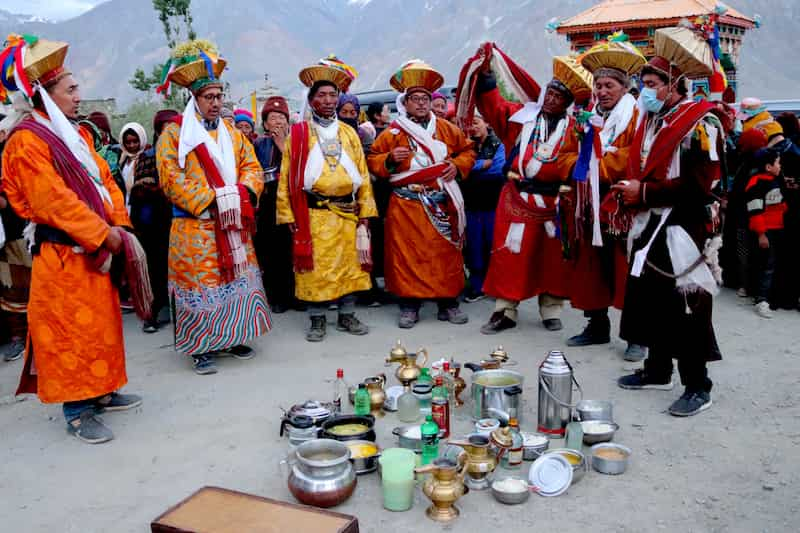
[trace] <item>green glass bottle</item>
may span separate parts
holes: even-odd
[[[432,416],[428,415],[425,422],[421,425],[422,455],[422,464],[424,465],[432,463],[438,456],[438,444],[439,426],[433,420]]]
[[[364,416],[370,414],[371,403],[370,400],[370,395],[366,388],[366,384],[361,383],[355,394],[354,401],[354,409],[355,415]]]

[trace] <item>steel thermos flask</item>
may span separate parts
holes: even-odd
[[[571,419],[573,370],[566,359],[564,353],[558,350],[551,350],[540,366],[539,371],[538,402],[538,432],[560,438],[564,438],[566,426]]]

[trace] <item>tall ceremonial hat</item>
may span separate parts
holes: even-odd
[[[68,49],[68,43],[46,40],[30,35],[21,35],[13,34],[8,36],[0,53],[0,101],[6,100],[6,91],[11,92],[20,91],[28,97],[32,97],[34,83],[46,88],[55,84],[65,76],[70,74],[64,67],[64,63]]]
[[[591,97],[593,84],[592,74],[584,68],[571,56],[557,56],[553,58],[553,82],[549,85],[561,91],[566,89],[577,103],[586,101]]]
[[[714,59],[712,50],[707,41],[696,31],[684,26],[661,28],[656,30],[654,39],[655,55],[644,67],[643,71],[657,71],[671,79],[675,79],[683,75],[689,78],[700,78],[712,76],[714,69]]]
[[[347,92],[351,84],[356,78],[358,74],[356,70],[351,66],[345,63],[333,54],[326,58],[320,59],[318,63],[307,67],[301,70],[299,74],[299,79],[305,86],[310,88],[319,82],[329,82],[338,88],[340,92]]]
[[[630,76],[638,72],[645,64],[647,60],[640,50],[630,42],[628,36],[620,31],[606,37],[606,41],[599,42],[577,58],[578,62],[588,71],[592,74],[594,79],[605,77],[612,77],[624,85],[628,85]]]
[[[414,59],[405,63],[394,73],[390,79],[390,84],[397,92],[406,93],[413,89],[421,90],[431,94],[441,87],[444,82],[443,76],[431,66],[423,61],[418,59]]]
[[[162,83],[156,91],[166,93],[171,83],[187,88],[195,92],[210,86],[222,86],[220,79],[227,63],[219,54],[217,46],[209,40],[201,39],[195,39],[180,44],[176,46],[164,67],[162,75]]]

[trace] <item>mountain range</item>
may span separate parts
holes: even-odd
[[[190,5],[197,35],[215,41],[228,61],[227,77],[234,100],[265,84],[265,74],[269,74],[269,83],[290,96],[298,96],[301,88],[296,76],[299,69],[333,52],[359,70],[360,75],[352,90],[358,91],[388,88],[388,77],[407,59],[422,58],[443,72],[449,84],[455,84],[460,67],[482,41],[493,40],[541,82],[549,79],[552,56],[569,51],[565,37],[545,32],[545,24],[552,19],[563,20],[593,5],[594,0],[237,0],[222,3],[217,0],[194,0]],[[55,23],[27,15],[16,15],[0,10],[0,34],[27,33],[71,43],[67,62],[82,85],[85,98],[115,98],[123,106],[142,96],[127,83],[138,66],[149,72],[155,64],[163,62],[169,54],[161,24],[149,0],[110,0],[75,18]],[[787,60],[800,19],[800,3],[796,0],[735,0],[730,3],[748,15],[760,14],[763,27],[746,33],[739,68],[740,95],[757,95],[763,98],[800,98],[800,62]]]

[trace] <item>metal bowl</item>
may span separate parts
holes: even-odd
[[[359,475],[374,472],[378,467],[378,459],[380,456],[380,448],[375,442],[364,440],[353,440],[344,442],[344,443],[350,450],[350,460],[357,475]],[[357,446],[370,446],[376,449],[374,454],[363,457],[356,457],[355,450]]]
[[[608,421],[613,421],[613,407],[612,402],[603,400],[580,400],[575,407],[579,421],[589,421],[593,420]]]
[[[491,486],[491,491],[496,500],[504,504],[513,505],[523,503],[529,498],[530,494],[527,481],[517,478],[503,478],[494,481]],[[520,482],[520,486],[524,485],[526,490],[522,491],[511,492],[502,490],[498,484],[509,479],[513,480],[516,482]]]
[[[550,440],[546,435],[535,433],[530,433],[522,432],[521,435],[523,438],[523,460],[528,461],[534,461],[546,451],[549,447]]]
[[[627,447],[613,443],[604,443],[591,446],[591,459],[592,467],[597,471],[604,474],[617,475],[624,473],[627,467],[632,451]],[[617,459],[609,457],[603,457],[603,450],[613,450],[612,453],[620,455],[622,458]]]
[[[584,421],[580,422],[583,432],[583,443],[590,445],[598,443],[611,441],[619,427],[616,423],[608,421],[593,420],[589,421]]]
[[[568,448],[557,448],[545,452],[544,455],[551,454],[559,454],[565,457],[572,466],[573,474],[572,484],[576,483],[582,479],[588,470],[588,463],[585,456],[582,452]]]

